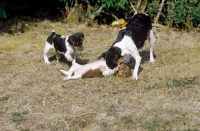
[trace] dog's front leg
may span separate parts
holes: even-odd
[[[74,61],[73,60],[72,56],[70,54],[66,53],[64,54],[66,55],[64,55],[66,59],[70,62]]]
[[[102,72],[102,74],[104,77],[112,75],[117,71],[118,71],[119,68],[117,67],[116,66],[113,70],[109,69]]]
[[[133,54],[132,55],[132,56],[135,60],[135,65],[133,73],[133,75],[132,79],[138,80],[138,71],[140,64],[142,58],[140,56],[138,51],[136,49]]]

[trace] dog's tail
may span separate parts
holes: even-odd
[[[63,74],[68,75],[68,72],[63,70],[60,70]]]
[[[55,35],[55,30],[53,30],[51,31],[52,35]]]

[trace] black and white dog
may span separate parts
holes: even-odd
[[[103,53],[103,54],[100,56],[105,58],[107,66],[111,69],[117,67],[119,58],[125,56],[125,61],[123,62],[127,63],[130,61],[130,57],[133,57],[135,60],[135,65],[132,78],[138,80],[138,71],[142,57],[139,55],[138,49],[142,47],[143,47],[144,43],[148,36],[148,39],[150,43],[150,62],[154,63],[155,61],[153,55],[153,48],[155,41],[156,41],[153,33],[151,21],[150,17],[146,14],[144,14],[140,13],[133,16],[124,29],[120,30],[116,40],[108,51]]]
[[[72,66],[70,67],[69,71],[59,70],[64,74],[68,76],[66,77],[64,77],[63,80],[77,79],[82,78],[86,78],[98,76],[102,76],[106,77],[112,75],[116,72],[117,72],[120,67],[120,65],[112,69],[109,69],[106,64],[106,61],[102,60],[99,60],[95,62],[86,64],[85,65],[81,65],[77,63],[76,64],[76,60],[75,58],[72,62]]]
[[[53,48],[54,49],[56,50],[56,54],[57,60],[61,58],[60,54],[61,55],[65,55],[64,56],[68,61],[72,62],[76,57],[76,53],[75,49],[82,50],[83,50],[83,45],[82,45],[84,37],[84,34],[82,33],[76,33],[72,35],[68,36],[63,36],[58,34],[57,35],[53,29],[51,34],[47,39],[47,40],[45,44],[44,51],[44,60],[46,64],[50,64],[50,63],[47,56],[48,51]]]

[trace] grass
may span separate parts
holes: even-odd
[[[114,41],[120,29],[111,27],[104,25],[96,25],[89,27],[83,24],[70,24],[46,20],[34,22],[26,21],[20,21],[20,19],[14,19],[12,24],[7,25],[3,23],[6,27],[1,29],[0,48],[0,115],[0,130],[22,130],[27,131],[31,130],[54,131],[59,131],[63,130],[70,131],[117,131],[125,131],[136,130],[140,131],[169,130],[200,130],[200,124],[199,103],[200,97],[199,60],[200,52],[200,32],[194,31],[185,33],[171,29],[165,30],[159,29],[154,32],[157,40],[154,50],[154,55],[157,62],[153,64],[149,62],[149,46],[148,42],[139,51],[142,58],[142,62],[139,71],[139,81],[131,80],[131,76],[127,78],[121,78],[116,76],[112,76],[107,78],[90,78],[67,81],[63,81],[64,76],[58,70],[69,70],[69,64],[63,60],[58,63],[55,59],[55,51],[51,50],[47,56],[51,58],[50,65],[44,65],[43,52],[44,44],[48,36],[53,28],[58,34],[69,35],[76,32],[83,32],[85,36],[84,43],[84,51],[78,51],[78,62],[82,64],[95,61],[101,53],[106,51]]]
[[[166,81],[166,86],[169,87],[183,86],[184,88],[184,86],[195,85],[200,85],[200,80],[198,76],[193,76],[195,77],[191,77],[177,78],[167,78]]]
[[[28,112],[15,112],[13,113],[12,114],[12,118],[11,118],[14,123],[19,124],[26,120],[24,115],[28,114],[26,113]]]

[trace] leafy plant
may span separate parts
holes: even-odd
[[[5,1],[0,1],[0,18],[7,18],[5,10],[4,6],[5,7],[8,3]]]
[[[199,0],[173,0],[175,1],[168,2],[169,9],[168,7],[169,13],[168,17],[172,22],[173,25],[174,23],[177,27],[182,28],[186,28],[195,27],[199,26],[200,22],[200,2],[197,1]]]
[[[104,14],[114,16],[114,14],[118,12],[120,9],[125,10],[126,6],[126,5],[128,2],[128,0],[98,0],[95,2],[91,0],[83,0],[79,1],[75,0],[59,0],[60,2],[64,2],[68,5],[72,7],[76,7],[77,12],[81,13],[79,12],[85,13],[81,15],[87,17],[93,21],[96,17],[103,13]],[[86,6],[84,10],[85,11],[80,11],[80,6],[82,6],[82,5]]]

